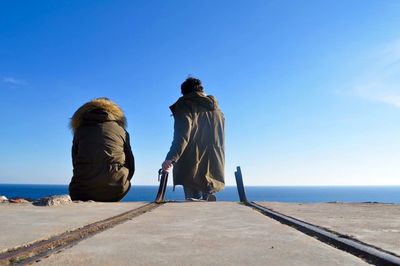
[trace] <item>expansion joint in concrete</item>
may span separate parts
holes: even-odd
[[[140,215],[150,211],[162,205],[163,204],[150,203],[143,206],[103,220],[95,222],[74,230],[65,232],[45,240],[38,241],[21,247],[10,249],[4,252],[0,253],[0,265],[13,265],[24,264],[35,261],[50,254],[67,247],[74,245],[79,242],[96,234],[104,231],[134,218]]]
[[[303,233],[315,238],[334,247],[359,257],[368,262],[377,265],[400,265],[400,258],[397,254],[378,248],[341,234],[303,221],[283,214],[267,208],[252,202],[247,201],[239,203],[248,206],[271,218],[296,229]]]

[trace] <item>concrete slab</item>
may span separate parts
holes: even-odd
[[[354,256],[329,246],[290,227],[281,224],[248,207],[231,202],[194,202],[189,203],[169,203],[118,226],[87,239],[70,248],[41,260],[38,265],[210,265],[366,265],[364,261]]]
[[[74,203],[67,205],[47,207],[40,207],[29,204],[0,204],[0,253],[8,249],[27,244],[38,240],[47,239],[52,236],[65,232],[65,231],[75,229],[83,226],[124,212],[146,204],[142,202],[120,203],[95,203],[97,202],[83,203]]]
[[[386,250],[400,255],[400,205],[392,204],[368,203],[289,203],[264,202],[256,202],[263,206],[292,217],[347,235],[366,243],[382,248]]]

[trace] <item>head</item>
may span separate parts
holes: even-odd
[[[126,128],[127,123],[126,118],[121,108],[114,102],[108,98],[104,97],[100,97],[92,100],[79,107],[77,111],[72,116],[70,126],[73,132],[84,122],[86,115],[93,112],[97,110],[101,110],[107,113],[107,120],[116,121],[121,127]]]
[[[188,77],[181,85],[181,92],[183,96],[192,92],[202,92],[203,90],[203,88],[200,80],[193,77]]]

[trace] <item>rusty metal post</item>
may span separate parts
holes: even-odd
[[[168,180],[168,172],[161,169],[160,169],[158,173],[159,174],[158,178],[160,182],[159,187],[159,188],[155,201],[157,203],[163,203],[164,201],[165,194]]]

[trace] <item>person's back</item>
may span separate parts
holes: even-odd
[[[182,94],[184,94],[175,104],[170,107],[175,119],[174,139],[169,152],[163,165],[164,171],[170,167],[170,163],[174,163],[174,185],[184,185],[185,198],[200,198],[202,195],[205,200],[209,195],[224,189],[224,117],[218,106],[216,99],[212,96],[206,96],[203,91],[200,81],[196,79],[190,78],[185,82],[194,80],[194,84],[198,83],[198,90],[194,85],[186,91],[182,88]]]
[[[97,98],[85,104],[76,111],[72,118],[71,125],[74,135],[72,151],[73,171],[73,176],[69,188],[70,195],[73,200],[116,201],[121,200],[130,189],[130,181],[134,173],[134,159],[130,145],[129,135],[125,129],[126,125],[126,119],[121,109],[113,102],[105,98]]]

